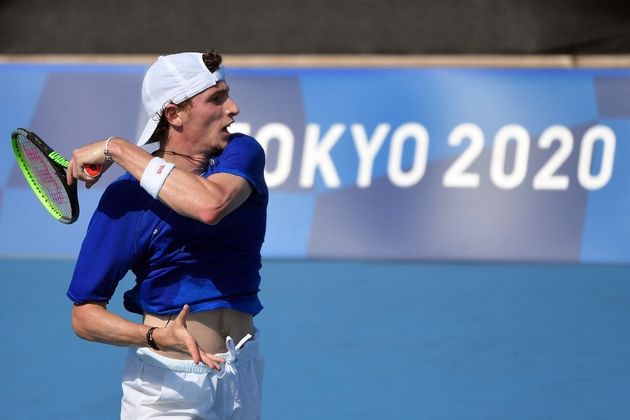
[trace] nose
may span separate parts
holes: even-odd
[[[240,110],[238,106],[234,100],[230,97],[229,96],[225,104],[227,112],[229,116],[233,117],[239,114]]]

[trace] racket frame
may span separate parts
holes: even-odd
[[[68,166],[68,160],[51,148],[38,136],[34,133],[24,128],[18,128],[12,133],[11,138],[13,151],[19,166],[29,185],[42,204],[55,219],[65,224],[70,224],[75,222],[78,218],[80,213],[77,189],[77,184],[75,181],[71,186],[67,184],[66,175],[66,170]],[[18,144],[17,135],[25,136],[44,156],[51,163],[56,175],[60,180],[69,199],[71,210],[71,217],[69,218],[60,211],[55,203],[51,201],[31,170],[25,159],[21,149]]]

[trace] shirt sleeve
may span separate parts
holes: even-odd
[[[236,134],[231,138],[230,142],[220,157],[220,161],[213,173],[230,173],[245,178],[253,187],[259,193],[267,194],[267,187],[264,178],[265,156],[262,146],[252,137],[241,134]]]
[[[103,194],[87,228],[87,232],[83,241],[67,294],[72,301],[79,304],[89,302],[108,302],[113,295],[119,282],[132,267],[139,257],[137,228],[141,206],[134,205],[142,195],[142,191],[136,186],[137,182],[129,179],[119,179],[108,187]]]

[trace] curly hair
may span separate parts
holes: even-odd
[[[222,63],[222,56],[214,49],[209,49],[206,53],[202,54],[202,58],[205,65],[210,72],[216,71]],[[164,115],[161,115],[157,126],[151,137],[149,139],[147,143],[158,142],[166,138],[169,128],[169,124]],[[191,98],[189,98],[176,105],[184,110],[191,105]]]

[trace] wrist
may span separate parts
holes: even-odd
[[[159,192],[170,173],[174,169],[175,165],[158,157],[153,157],[149,162],[144,171],[141,177],[140,182],[141,187],[147,191],[154,199],[157,199]]]
[[[114,138],[113,136],[110,136],[105,142],[103,154],[104,154],[104,158],[105,162],[112,162],[113,158],[111,154],[111,143]]]

